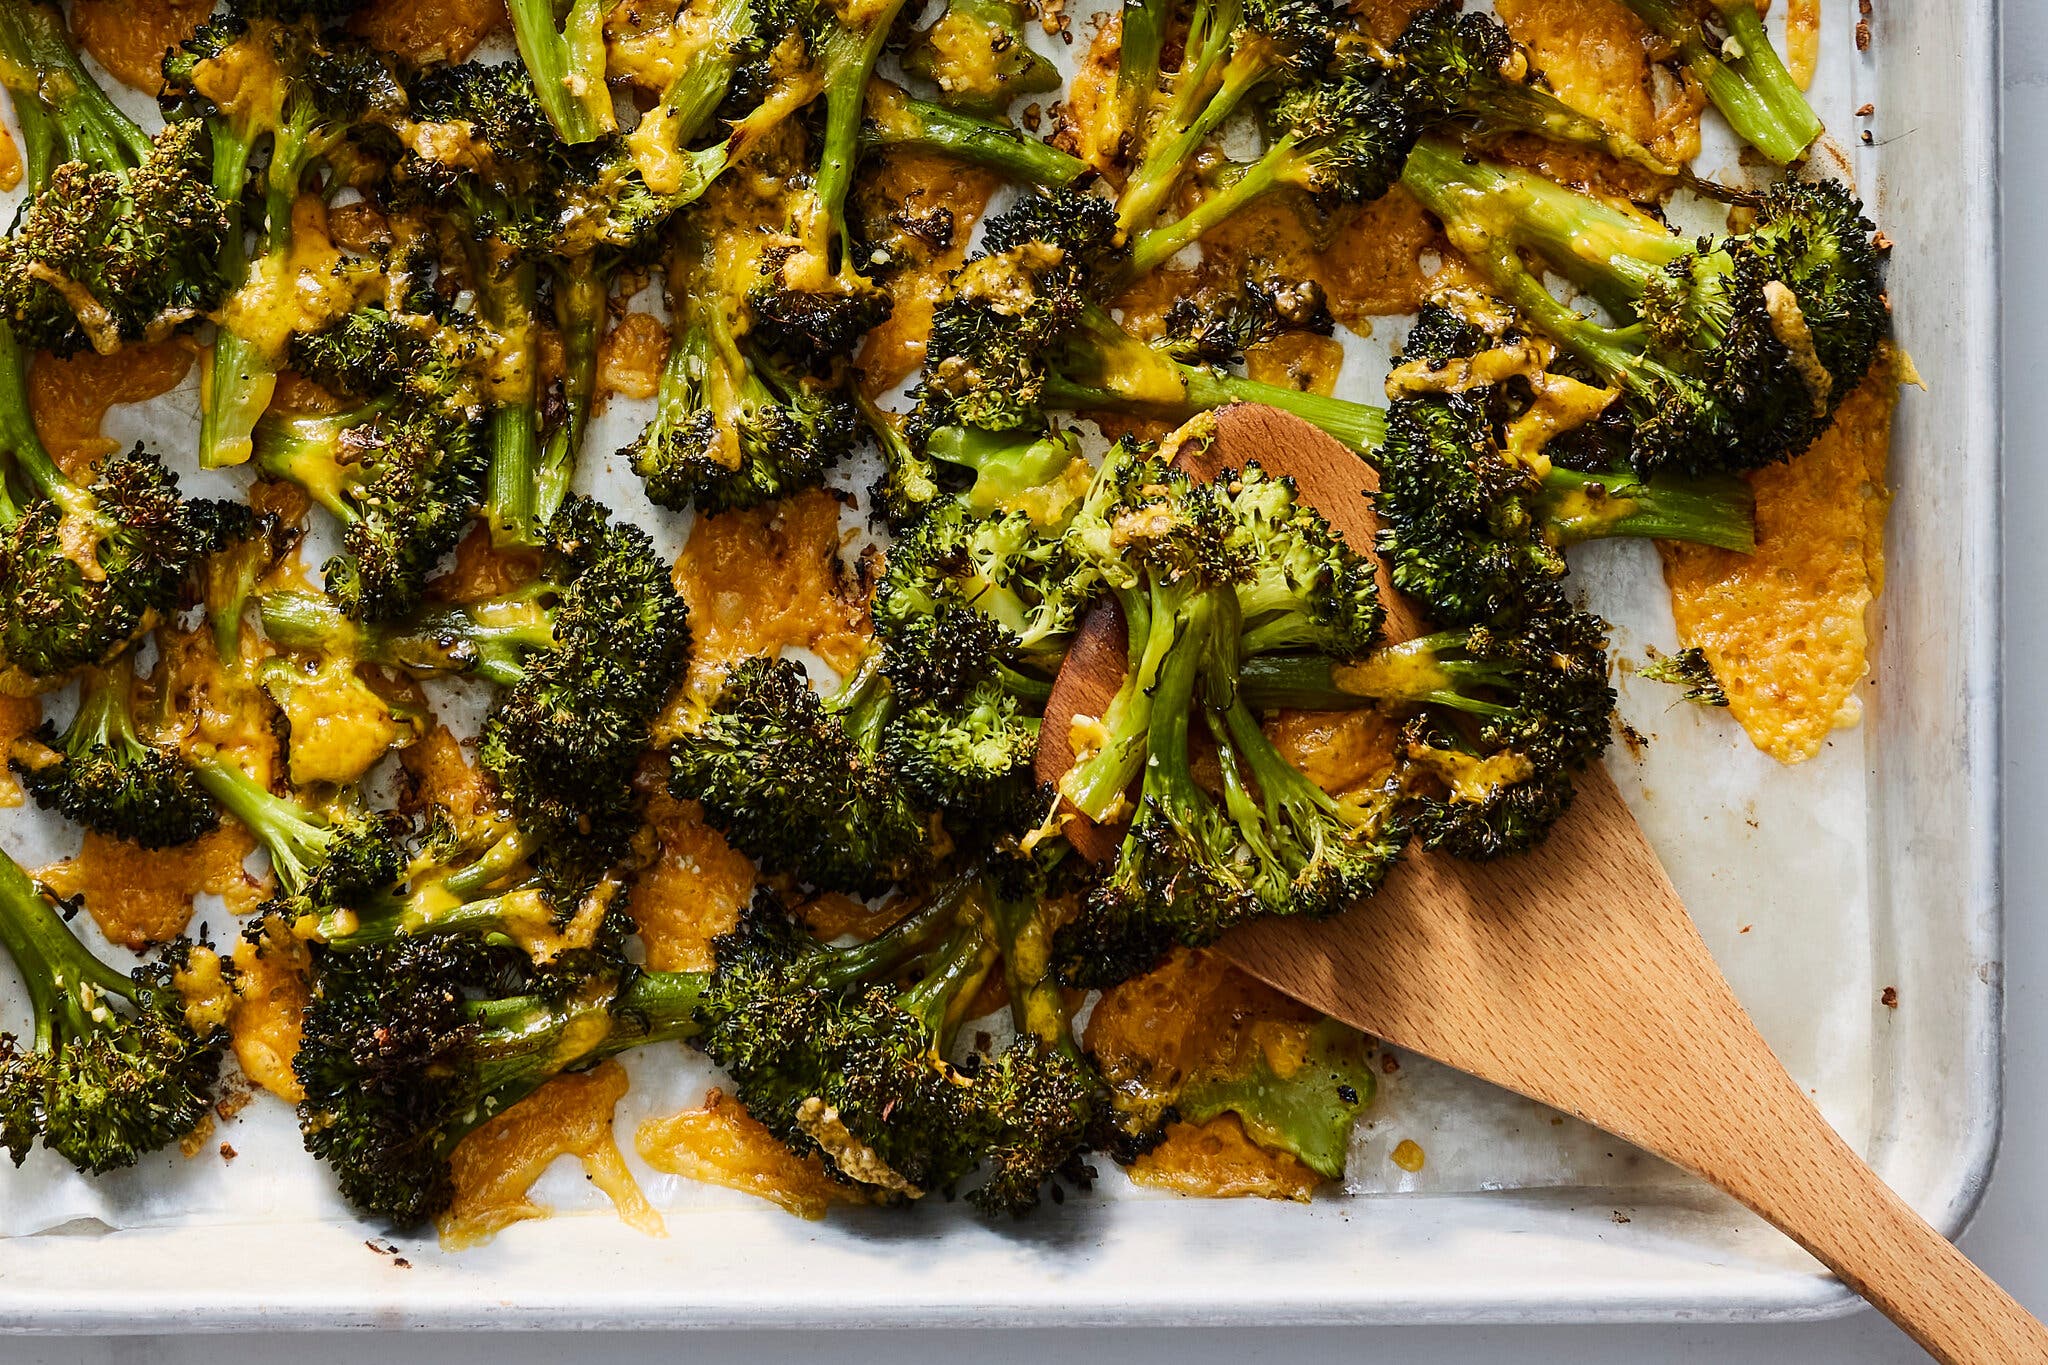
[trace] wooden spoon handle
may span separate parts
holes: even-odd
[[[1918,1215],[1863,1163],[1788,1079],[1786,1103],[1771,1106],[1775,1131],[1751,1131],[1759,1160],[1718,1162],[1717,1183],[1805,1248],[1945,1365],[2041,1365],[2048,1360],[2048,1329]],[[1784,1123],[1785,1113],[1795,1102],[1810,1118],[1803,1124]]]

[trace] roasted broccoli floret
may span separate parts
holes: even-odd
[[[132,654],[125,653],[103,668],[89,670],[82,681],[77,710],[62,734],[48,721],[32,736],[16,740],[9,753],[9,765],[38,804],[101,833],[156,849],[188,843],[217,826],[218,814],[191,769],[174,750],[143,738],[134,711]]]
[[[1497,620],[1531,596],[1543,597],[1567,571],[1563,548],[1592,539],[1628,536],[1690,541],[1748,553],[1754,546],[1753,495],[1740,478],[1639,477],[1628,466],[1586,472],[1558,464],[1524,432],[1549,433],[1545,414],[1572,408],[1587,415],[1607,406],[1610,396],[1545,368],[1543,344],[1515,329],[1511,309],[1487,310],[1498,331],[1492,336],[1437,305],[1426,305],[1389,384],[1388,434],[1375,457],[1380,469],[1375,505],[1382,526],[1379,545],[1395,584],[1428,605],[1433,619],[1452,626]],[[1479,373],[1496,360],[1507,377],[1490,382]]]
[[[769,354],[742,335],[746,301],[722,286],[714,259],[716,246],[694,222],[680,231],[670,253],[667,275],[673,334],[657,397],[657,412],[637,442],[624,451],[655,502],[678,509],[694,506],[705,514],[750,507],[813,487],[858,444],[859,418],[841,378],[821,379],[801,371],[796,362]]]
[[[1697,647],[1687,647],[1676,654],[1654,658],[1637,669],[1638,675],[1648,680],[1681,687],[1683,700],[1707,707],[1725,708],[1730,705],[1728,694],[1716,675],[1703,650]]]
[[[1390,792],[1332,796],[1319,790],[1266,738],[1237,688],[1245,619],[1240,600],[1266,604],[1282,618],[1312,618],[1334,587],[1359,583],[1360,565],[1326,531],[1311,538],[1293,514],[1276,516],[1286,484],[1230,476],[1208,485],[1120,448],[1068,535],[1079,552],[1095,555],[1122,608],[1130,641],[1125,681],[1102,715],[1100,737],[1063,777],[1059,792],[1081,814],[1102,824],[1119,821],[1132,811],[1127,790],[1139,782],[1136,810],[1113,865],[1057,939],[1061,974],[1073,984],[1107,984],[1148,968],[1175,942],[1198,947],[1243,920],[1266,914],[1328,914],[1377,889],[1406,840]],[[1190,737],[1197,716],[1215,744],[1222,788],[1220,802],[1196,783]],[[1303,544],[1319,545],[1317,570],[1288,590],[1285,564],[1300,562]],[[1249,519],[1231,505],[1234,486],[1263,508]]]
[[[1573,192],[1533,173],[1481,161],[1426,137],[1408,159],[1402,182],[1445,223],[1459,248],[1531,325],[1563,347],[1603,383],[1617,388],[1634,429],[1630,458],[1642,476],[1668,471],[1699,475],[1757,467],[1796,455],[1825,429],[1836,407],[1868,372],[1889,331],[1881,252],[1855,198],[1838,182],[1779,182],[1766,191],[1753,230],[1689,241],[1640,215]],[[1605,326],[1558,302],[1522,260],[1524,250],[1572,278],[1620,318]]]
[[[174,982],[190,945],[175,945],[158,961],[125,976],[103,963],[73,935],[48,896],[11,857],[0,851],[0,941],[21,977],[34,1015],[30,1037],[0,1036],[0,1140],[18,1166],[37,1141],[89,1175],[122,1168],[192,1132],[210,1113],[226,1030],[187,1007]]]
[[[358,401],[338,412],[267,413],[252,430],[256,466],[267,475],[297,484],[342,525],[342,551],[323,568],[327,592],[352,616],[372,620],[402,615],[418,605],[426,579],[467,527],[483,487],[487,455],[481,435],[483,346],[470,327],[366,308],[295,344],[291,353],[302,370]]]
[[[305,1093],[298,1112],[307,1150],[331,1167],[343,1195],[354,1206],[402,1231],[442,1212],[454,1192],[448,1157],[463,1136],[570,1066],[588,1065],[630,1047],[694,1034],[702,975],[637,973],[561,997],[505,991],[504,961],[477,939],[459,935],[404,936],[321,955],[293,1069]]]
[[[1219,131],[1232,114],[1273,86],[1313,83],[1321,78],[1336,54],[1345,17],[1340,6],[1316,0],[1196,0],[1189,11],[1179,67],[1165,75],[1159,93],[1150,93],[1135,129],[1142,153],[1118,197],[1118,225],[1129,234],[1149,227],[1167,199],[1195,162],[1204,143]]]
[[[383,57],[357,41],[319,33],[314,23],[230,14],[211,19],[165,58],[163,107],[175,119],[203,119],[210,145],[212,190],[231,211],[232,226],[218,271],[234,291],[220,311],[202,401],[200,460],[202,467],[237,465],[249,460],[253,427],[270,405],[293,332],[319,329],[354,300],[347,270],[303,271],[293,256],[296,206],[303,190],[317,186],[316,168],[358,125],[395,122],[406,112],[405,94]],[[262,190],[252,222],[241,205],[259,177]],[[267,159],[255,177],[250,174],[251,157],[267,146]],[[244,229],[254,229],[254,252],[244,252]]]
[[[1773,163],[1786,166],[1799,158],[1824,128],[1770,41],[1759,7],[1750,0],[1623,0],[1628,7],[1662,38],[1676,47],[1678,59],[1699,80],[1708,97],[1738,134]]]
[[[950,0],[933,20],[914,34],[903,56],[904,70],[936,86],[941,104],[986,115],[1001,115],[1017,98],[1061,89],[1063,79],[1050,61],[1030,49],[1025,38],[1026,15],[1022,6],[1010,0]]]
[[[1392,91],[1422,123],[1452,120],[1474,124],[1482,137],[1525,131],[1554,141],[1592,147],[1661,177],[1681,177],[1684,168],[1661,158],[1625,132],[1567,104],[1548,89],[1528,54],[1493,16],[1482,13],[1463,13],[1463,0],[1441,0],[1415,14],[1384,60]]]
[[[129,646],[177,604],[192,572],[214,547],[214,527],[202,504],[181,499],[175,475],[142,449],[105,458],[85,485],[70,480],[50,458],[31,422],[22,355],[9,331],[0,324],[0,591],[0,654],[13,669],[40,683],[52,682],[80,667],[106,662]]]
[[[1247,660],[1239,686],[1251,706],[1337,709],[1375,702],[1409,703],[1422,708],[1403,731],[1402,779],[1409,820],[1425,845],[1480,860],[1520,852],[1540,841],[1571,801],[1576,773],[1601,756],[1609,743],[1614,694],[1607,681],[1606,629],[1598,617],[1568,606],[1554,590],[1548,602],[1533,605],[1508,623],[1447,631],[1389,646],[1353,665],[1336,664],[1318,656],[1274,656]]]
[[[269,907],[292,920],[348,904],[357,897],[385,891],[402,877],[407,863],[402,842],[388,814],[370,810],[343,796],[316,808],[264,788],[233,760],[202,745],[188,749],[188,761],[198,780],[219,807],[242,823],[268,856],[277,888]]]
[[[11,0],[0,8],[0,81],[9,89],[23,133],[31,198],[11,235],[0,244],[0,313],[24,345],[65,355],[86,347],[108,353],[125,343],[157,339],[195,320],[219,303],[227,287],[218,262],[231,230],[229,211],[209,186],[206,138],[201,128],[172,126],[150,139],[107,98],[73,53],[58,9],[30,0]]]
[[[1381,89],[1375,64],[1355,56],[1338,62],[1315,79],[1288,86],[1271,105],[1267,148],[1257,160],[1242,166],[1180,218],[1133,233],[1125,276],[1130,279],[1149,273],[1251,202],[1283,188],[1294,187],[1327,204],[1370,202],[1384,195],[1400,178],[1402,164],[1421,127],[1416,117],[1395,94]]]
[[[701,801],[708,822],[771,871],[792,873],[813,886],[871,895],[922,869],[929,860],[929,822],[884,758],[884,737],[899,704],[876,656],[864,661],[831,698],[820,697],[795,661],[754,657],[729,667],[718,693],[671,748],[669,790],[680,799]]]

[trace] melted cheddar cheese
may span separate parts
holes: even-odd
[[[653,398],[657,392],[660,374],[668,352],[670,341],[668,332],[658,319],[647,313],[635,311],[628,313],[609,330],[600,346],[596,376],[598,395],[613,395],[642,400]]]
[[[685,691],[700,696],[714,690],[727,664],[752,655],[774,655],[789,647],[811,648],[835,668],[850,667],[862,651],[864,611],[844,573],[839,554],[839,502],[827,491],[812,490],[761,508],[698,518],[675,568],[675,584],[688,605],[696,643]]]
[[[732,848],[723,836],[703,822],[701,805],[693,801],[679,801],[669,795],[663,785],[655,784],[649,789],[646,816],[656,835],[659,855],[639,876],[628,904],[644,947],[649,968],[660,971],[706,971],[715,965],[711,942],[717,935],[730,931],[752,895],[757,873],[752,861]]]
[[[184,934],[192,919],[195,897],[205,892],[222,897],[230,916],[247,916],[263,898],[263,885],[242,867],[256,844],[239,823],[225,817],[218,828],[186,846],[154,851],[87,830],[78,854],[37,871],[38,878],[60,897],[80,896],[96,925],[111,943],[137,951]]]
[[[302,1015],[310,1000],[311,959],[306,945],[273,917],[267,917],[261,943],[237,937],[232,952],[231,1004],[226,1020],[235,1057],[245,1076],[287,1103],[298,1104],[304,1091],[292,1069],[302,1036]]]
[[[112,406],[145,401],[169,391],[183,381],[191,367],[195,352],[189,338],[180,338],[126,347],[107,355],[87,350],[62,359],[39,353],[29,371],[29,400],[32,419],[51,456],[69,476],[80,478],[102,457],[117,450],[117,443],[101,435],[103,421]]]
[[[930,239],[904,230],[891,234],[893,271],[888,281],[893,303],[891,315],[866,335],[857,356],[863,387],[871,397],[888,391],[922,366],[933,313],[950,276],[964,264],[971,232],[1001,180],[994,173],[965,165],[951,158],[897,150],[886,155],[856,189],[856,198],[865,218],[878,222],[897,217],[915,223],[942,216]]]
[[[715,1089],[708,1093],[702,1106],[642,1122],[635,1135],[635,1146],[642,1159],[657,1170],[741,1191],[769,1201],[804,1219],[822,1219],[832,1205],[864,1203],[859,1188],[829,1177],[819,1156],[797,1157],[732,1098]]]
[[[0,755],[9,752],[15,742],[34,733],[41,722],[41,706],[37,698],[30,696],[17,696],[0,691]],[[16,808],[24,804],[24,792],[11,767],[0,771],[0,808]]]
[[[213,0],[75,0],[71,7],[71,29],[79,44],[119,81],[153,96],[161,92],[163,86],[161,66],[165,52],[190,37],[214,8]]]
[[[1227,1112],[1199,1125],[1176,1121],[1167,1126],[1164,1138],[1125,1169],[1134,1183],[1188,1197],[1221,1198],[1259,1197],[1309,1203],[1322,1178],[1290,1153],[1263,1148],[1251,1140],[1237,1114]]]
[[[514,1223],[548,1216],[551,1211],[529,1199],[530,1188],[560,1156],[575,1156],[591,1182],[606,1194],[624,1223],[650,1236],[665,1235],[663,1220],[645,1197],[624,1161],[613,1135],[613,1112],[629,1086],[624,1069],[610,1060],[588,1071],[554,1077],[531,1095],[466,1135],[449,1158],[455,1193],[448,1208],[436,1221],[443,1247],[458,1250],[480,1245]]]
[[[1756,548],[1752,555],[1672,543],[1659,545],[1681,642],[1702,650],[1729,698],[1729,710],[1759,749],[1784,763],[1799,762],[1818,754],[1832,731],[1856,725],[1863,712],[1857,689],[1869,671],[1868,610],[1883,586],[1882,531],[1889,498],[1885,477],[1897,377],[1882,363],[1840,407],[1831,427],[1807,452],[1749,476],[1755,494]]]
[[[351,29],[377,47],[394,53],[415,67],[438,62],[463,62],[484,39],[508,24],[504,0],[432,0],[431,4],[413,0],[372,0],[352,18]]]

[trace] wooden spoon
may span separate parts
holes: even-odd
[[[1237,964],[1285,993],[1352,1026],[1575,1116],[1708,1180],[1785,1232],[1942,1362],[2048,1362],[2048,1331],[1888,1189],[1839,1137],[1773,1055],[1720,972],[1663,869],[1603,768],[1586,774],[1572,809],[1537,851],[1493,864],[1472,864],[1413,850],[1377,896],[1330,921],[1266,920],[1231,933],[1220,947]],[[1305,422],[1272,409],[1240,405],[1220,412],[1218,441],[1182,461],[1203,477],[1250,462],[1295,479],[1299,490],[1359,550],[1374,544],[1373,472],[1353,454]],[[1087,620],[1051,694],[1038,757],[1039,776],[1054,782],[1072,763],[1067,727],[1077,712],[1099,716],[1124,672],[1124,631],[1113,606]],[[1075,818],[1068,832],[1078,851],[1096,861],[1114,852],[1119,834]],[[1415,612],[1392,593],[1381,569],[1390,640],[1420,634]]]

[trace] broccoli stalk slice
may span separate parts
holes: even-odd
[[[1507,716],[1512,710],[1473,693],[1510,682],[1510,673],[1498,664],[1449,656],[1468,642],[1465,631],[1449,631],[1416,638],[1381,648],[1363,661],[1346,664],[1318,654],[1256,656],[1244,660],[1237,688],[1246,706],[1264,711],[1286,708],[1317,710],[1357,709],[1387,701],[1443,706],[1478,716]]]
[[[843,247],[848,237],[844,209],[857,164],[867,94],[874,68],[904,0],[883,0],[870,11],[862,12],[857,28],[834,22],[824,40],[821,58],[826,106],[825,126],[811,195],[831,226],[835,242]]]
[[[1203,650],[1213,606],[1204,605],[1206,590],[1189,577],[1178,582],[1153,581],[1146,590],[1115,589],[1125,617],[1131,664],[1101,719],[1106,735],[1094,751],[1080,758],[1059,781],[1060,795],[1094,822],[1111,823],[1121,811],[1130,785],[1143,769],[1150,796],[1153,770],[1165,761],[1176,726],[1184,749],[1188,704],[1184,697],[1174,715],[1173,695],[1193,695],[1193,669]]]
[[[292,800],[261,787],[241,768],[212,752],[202,751],[187,757],[199,781],[220,807],[239,820],[266,851],[281,891],[287,898],[303,897],[330,880],[351,889],[375,876],[375,871],[357,875],[378,863],[395,864],[395,845],[377,846],[376,836],[356,823],[331,821]]]
[[[1125,0],[1121,8],[1116,102],[1121,128],[1130,134],[1139,131],[1140,119],[1156,95],[1161,75],[1161,64],[1173,9],[1172,0]]]
[[[609,278],[586,257],[570,262],[555,272],[554,299],[556,320],[563,344],[562,411],[549,432],[535,470],[531,514],[534,527],[546,527],[563,504],[574,475],[596,387],[599,352],[607,317]]]
[[[26,1050],[11,1036],[0,1040],[0,1140],[19,1165],[36,1137],[88,1175],[121,1168],[191,1132],[208,1115],[223,1035],[200,1036],[188,1025],[182,1004],[162,965],[126,977],[104,964],[73,935],[44,892],[12,858],[0,851],[0,942],[22,978],[33,1012],[32,1038]]]
[[[117,107],[85,69],[68,40],[62,16],[55,7],[30,0],[14,0],[0,7],[0,82],[9,90],[24,128],[29,186],[34,193],[46,188],[56,165],[78,160],[98,169],[129,170],[141,165],[151,150],[151,139]]]
[[[1081,159],[1023,133],[1007,122],[983,118],[896,93],[883,99],[880,86],[870,93],[868,115],[862,126],[861,141],[864,149],[899,148],[941,154],[995,171],[1019,183],[1062,189],[1088,169]]]
[[[264,594],[257,603],[266,636],[286,649],[352,657],[420,674],[468,674],[501,686],[513,686],[525,678],[530,655],[555,648],[554,615],[546,600],[556,591],[554,585],[538,582],[489,599],[435,609],[401,622],[357,623],[324,595],[290,590]]]
[[[609,5],[603,0],[572,0],[558,25],[554,0],[508,0],[517,48],[531,79],[535,96],[563,141],[572,145],[591,142],[617,128],[607,77],[603,23]]]
[[[478,291],[482,309],[492,326],[508,339],[516,354],[512,364],[502,367],[493,384],[493,405],[487,422],[490,453],[483,512],[495,546],[538,548],[546,523],[539,516],[541,451],[539,425],[538,357],[532,350],[537,341],[537,269],[532,261],[522,257],[494,262]]]
[[[1275,407],[1302,418],[1361,455],[1376,450],[1385,437],[1386,421],[1384,409],[1232,375],[1210,368],[1169,361],[1180,391],[1137,394],[1056,374],[1047,378],[1044,391],[1050,406],[1081,411],[1139,411],[1179,420],[1235,403],[1254,403]]]
[[[974,481],[962,496],[965,505],[980,513],[998,512],[1017,506],[1021,496],[1054,480],[1080,457],[1080,441],[1074,433],[1060,430],[1047,434],[984,431],[977,428],[947,427],[933,431],[926,441],[927,455],[974,472]]]
[[[1692,479],[1662,476],[1645,480],[1626,469],[1589,473],[1553,466],[1540,477],[1540,490],[1532,508],[1546,536],[1559,545],[1568,546],[1605,538],[1650,538],[1690,542],[1743,553],[1755,551],[1754,496],[1747,482],[1733,476]]]
[[[1706,31],[1696,7],[1683,0],[1623,0],[1633,12],[1662,37],[1676,45],[1681,62],[1701,81],[1709,99],[1739,135],[1776,165],[1789,165],[1803,154],[1825,128],[1770,41],[1761,15],[1751,0],[1705,0],[1727,34],[1718,42]]]

